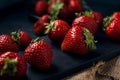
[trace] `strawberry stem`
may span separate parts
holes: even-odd
[[[93,36],[91,32],[90,34],[90,31],[88,29],[84,28],[84,31],[85,41],[87,49],[92,50],[96,49],[95,41],[96,42],[95,40],[94,42],[94,37]]]
[[[104,18],[103,23],[103,31],[105,31],[107,27],[112,20],[112,17],[111,16],[109,17]]]
[[[76,17],[78,17],[84,15],[94,18],[94,14],[93,16],[92,11],[84,11],[86,12],[75,13]]]
[[[32,43],[40,41],[42,41],[44,40],[38,37],[34,39],[30,42]]]
[[[21,30],[17,30],[19,31],[12,32],[11,35],[15,42],[17,42],[18,45],[20,45],[19,37],[20,35]]]
[[[8,74],[10,76],[14,76],[16,74],[17,70],[16,66],[17,64],[17,58],[13,59],[11,59],[7,57],[7,58],[4,59],[5,64],[4,65],[0,73],[1,76],[5,74]]]
[[[46,29],[44,33],[45,34],[49,34],[51,30],[52,29],[56,29],[56,26],[53,24],[56,22],[52,21],[51,22],[46,24]]]
[[[65,4],[59,1],[61,0],[57,0],[56,2],[52,4],[52,9],[50,13],[51,14],[50,18],[51,20],[55,20],[58,19],[58,15],[61,9],[62,9],[64,5]]]

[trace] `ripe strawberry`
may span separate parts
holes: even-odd
[[[50,22],[49,15],[42,15],[44,16],[40,17],[38,21],[34,23],[33,28],[34,31],[36,35],[44,35],[45,27],[46,25],[45,24]]]
[[[46,69],[48,69],[50,66],[52,62],[52,57],[53,53],[51,48],[49,44],[46,42],[42,40],[41,41],[35,42],[31,44],[26,48],[24,53],[24,57],[28,63],[35,67],[36,67],[43,70]]]
[[[29,45],[32,39],[30,35],[25,31],[19,31],[15,32],[12,32],[11,35],[15,42],[16,41],[17,42],[19,46],[25,47]]]
[[[84,16],[81,16],[77,18],[76,17],[72,23],[72,26],[79,25],[77,26],[87,27],[85,28],[89,29],[90,33],[91,32],[94,36],[98,28],[98,26],[94,19],[91,17],[86,15],[82,15]]]
[[[103,21],[103,17],[101,13],[99,12],[93,11],[92,13],[94,17],[93,17],[97,24],[100,25],[101,25]]]
[[[118,19],[114,20],[107,25],[109,26],[107,26],[105,31],[108,38],[112,39],[113,40],[120,41],[120,36],[119,38],[120,34],[120,20],[116,20]]]
[[[5,53],[3,52],[11,51],[18,52],[19,50],[18,46],[14,40],[13,41],[12,37],[6,34],[2,34],[4,35],[0,35],[0,53]]]
[[[110,23],[114,20],[120,20],[120,12],[114,12],[112,15],[112,16],[105,17],[103,23],[103,27],[104,25],[103,30],[107,29],[106,28],[109,24]]]
[[[65,21],[61,20],[55,20],[53,21],[45,27],[47,28],[47,29],[45,33],[48,34],[49,39],[53,41],[54,42],[61,42],[64,38],[64,37],[69,29],[71,28],[69,26]]]
[[[55,20],[61,18],[61,19],[65,19],[69,18],[69,11],[67,5],[66,5],[62,2],[59,0],[57,0],[57,1],[49,5],[48,10],[49,15],[50,13],[51,19],[51,20]]]
[[[112,15],[112,20],[115,19],[119,19],[120,21],[120,12],[114,12]]]
[[[35,13],[39,15],[42,15],[47,13],[48,4],[44,1],[37,1],[35,5]]]
[[[14,52],[6,52],[3,54],[1,54],[0,59],[0,76],[5,77],[16,78],[24,76],[27,70],[27,64],[23,57],[18,53]]]
[[[69,0],[69,4],[68,7],[71,15],[72,14],[73,15],[77,12],[81,12],[83,9],[83,7],[80,1],[81,0]]]
[[[94,39],[92,35],[87,28],[85,28],[77,25],[73,27],[72,27],[68,32],[65,37],[61,45],[61,47],[62,51],[69,52],[76,54],[85,54],[90,50],[96,49],[95,42],[94,44]]]
[[[98,25],[101,25],[103,21],[103,17],[101,13],[96,11],[86,11],[84,12],[76,13],[77,18],[78,17],[84,15],[88,16],[94,19]]]

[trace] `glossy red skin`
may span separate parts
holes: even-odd
[[[21,31],[19,37],[20,46],[26,47],[27,46],[31,43],[32,38],[31,37],[27,32],[23,31]]]
[[[92,14],[94,15],[94,19],[98,25],[102,25],[103,19],[103,17],[101,13],[99,12],[97,12],[93,11]]]
[[[14,40],[13,41],[12,37],[6,34],[2,34],[4,35],[0,35],[0,53],[3,53],[9,51],[18,52],[19,50],[18,46]]]
[[[28,63],[35,67],[38,67],[36,68],[40,69],[44,70],[49,68],[52,62],[52,58],[53,54],[52,49],[48,43],[44,41],[41,41],[33,43],[26,48],[24,53],[24,57]]]
[[[64,5],[62,9],[60,11],[58,17],[61,19],[66,20],[70,17],[70,13],[68,7],[69,6]]]
[[[108,37],[113,40],[120,41],[120,20],[113,20],[108,26],[106,29],[106,33],[107,37]]]
[[[52,29],[48,35],[49,39],[53,42],[62,42],[66,34],[70,28],[68,24],[66,24],[68,23],[62,20],[55,20],[54,22],[54,26],[56,26],[56,29]]]
[[[12,78],[16,78],[21,77],[25,75],[27,70],[27,64],[25,60],[19,53],[13,52],[7,52],[3,54],[0,56],[0,70],[3,68],[4,64],[4,59],[8,57],[8,58],[12,59],[16,59],[17,57],[17,63],[16,68],[17,66],[17,71],[15,75],[14,76],[10,76],[7,74],[3,75],[3,76]]]
[[[82,15],[84,16],[81,16],[77,18],[76,17],[72,23],[72,26],[78,25],[79,26],[86,27],[89,31],[90,29],[90,31],[94,36],[98,28],[98,25],[92,17],[86,16]]]
[[[50,22],[49,15],[42,15],[44,16],[40,17],[38,21],[34,23],[33,28],[34,31],[36,35],[44,35],[45,27],[46,27],[45,23],[49,23]]]
[[[48,4],[44,1],[37,1],[35,5],[35,13],[38,15],[42,15],[47,13]]]
[[[69,5],[68,6],[69,10],[72,15],[75,15],[76,12],[81,12],[83,9],[83,7],[79,0],[69,0]]]
[[[61,45],[61,47],[62,51],[67,52],[73,53],[76,54],[82,54],[82,55],[87,53],[88,51],[87,47],[86,49],[86,44],[84,40],[86,40],[84,38],[83,31],[83,27],[77,25],[77,26],[72,27],[68,32],[65,37]]]
[[[114,12],[112,16],[112,20],[116,19],[120,20],[120,12]]]

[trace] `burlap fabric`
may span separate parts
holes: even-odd
[[[99,62],[95,65],[88,69],[79,73],[77,73],[71,76],[64,79],[62,80],[120,80],[120,56],[117,57],[109,61],[105,62],[101,61]]]

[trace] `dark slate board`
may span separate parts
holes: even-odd
[[[43,71],[39,70],[34,68],[29,65],[28,66],[28,70],[25,77],[22,78],[22,80],[58,80],[74,73],[82,70],[89,67],[90,66],[94,64],[99,61],[104,60],[108,60],[120,54],[120,43],[114,41],[110,41],[105,35],[104,32],[100,31],[98,31],[96,36],[95,37],[98,41],[97,46],[97,50],[90,52],[87,55],[81,56],[71,54],[62,52],[60,48],[60,45],[51,43],[47,36],[41,37],[50,44],[52,48],[54,53],[52,63],[52,65],[49,70]],[[22,7],[19,3],[17,6],[18,7],[12,7],[7,9],[7,11],[5,10],[1,10],[0,21],[0,34],[10,34],[10,32],[20,29],[27,31],[33,38],[37,37],[34,33],[32,29],[33,24],[28,17],[30,14],[32,10],[30,8],[23,4]],[[21,50],[20,52],[23,56],[24,51],[25,50]]]

